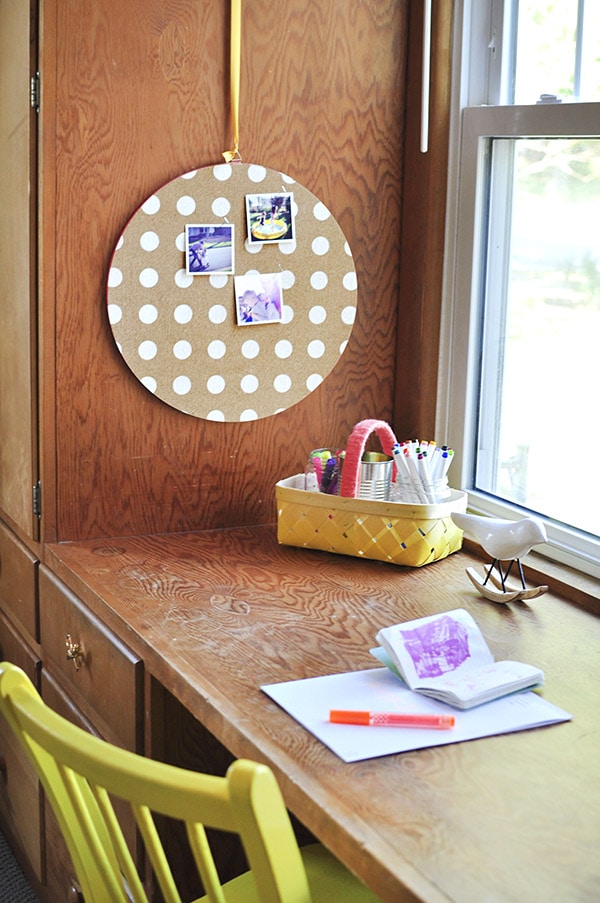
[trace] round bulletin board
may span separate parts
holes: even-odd
[[[351,250],[331,212],[313,194],[286,175],[261,166],[236,162],[198,169],[169,182],[145,201],[128,223],[115,248],[108,277],[107,302],[112,333],[126,364],[145,387],[167,404],[187,414],[213,421],[245,421],[272,415],[301,401],[329,374],[345,348],[355,320],[357,285]],[[276,319],[242,321],[241,291],[275,281],[278,287]],[[280,230],[270,240],[268,212],[263,212],[263,232],[251,225],[252,203],[266,199],[286,200],[291,225],[282,241]],[[230,237],[229,257],[217,256],[215,240],[207,253],[210,264],[200,271],[198,254],[191,258],[192,237],[209,232],[221,238],[221,248]]]

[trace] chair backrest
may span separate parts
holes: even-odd
[[[130,803],[156,879],[167,903],[182,903],[157,830],[154,815],[170,817],[184,822],[192,853],[209,903],[226,903],[206,835],[205,826],[239,834],[256,886],[255,900],[267,903],[303,903],[310,900],[307,878],[293,830],[276,779],[268,767],[241,759],[231,765],[225,777],[205,775],[157,762],[121,749],[83,731],[47,707],[24,672],[12,664],[2,663],[0,667],[0,709],[31,759],[57,817],[87,903],[148,902],[142,879],[130,854],[111,801],[114,797]]]

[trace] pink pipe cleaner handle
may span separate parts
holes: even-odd
[[[342,481],[339,495],[346,497],[357,497],[359,490],[359,468],[368,437],[375,431],[380,441],[383,453],[392,456],[392,449],[397,440],[390,426],[384,421],[368,419],[360,422],[355,426],[348,441],[342,472]]]

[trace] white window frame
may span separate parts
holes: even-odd
[[[478,400],[482,282],[485,261],[477,224],[485,198],[483,187],[483,157],[487,153],[490,138],[575,136],[600,137],[600,103],[572,103],[519,106],[483,105],[506,97],[507,86],[500,83],[498,59],[503,53],[501,37],[508,0],[456,0],[453,52],[456,61],[452,89],[452,107],[450,127],[449,169],[436,431],[455,451],[452,467],[452,484],[469,491],[469,508],[498,517],[518,518],[524,510],[473,489],[474,460],[476,453],[476,409]],[[535,550],[600,579],[600,544],[565,527],[546,521],[549,543]],[[482,67],[487,71],[487,77],[481,77]]]

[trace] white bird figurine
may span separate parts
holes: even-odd
[[[452,519],[467,536],[479,542],[483,549],[493,560],[483,581],[473,568],[467,568],[467,573],[472,582],[485,597],[494,601],[507,602],[533,598],[547,591],[548,587],[544,586],[528,589],[526,585],[521,560],[534,546],[548,540],[544,523],[537,518],[529,516],[516,521],[464,513],[451,513]],[[514,562],[517,563],[521,584],[521,588],[508,587],[506,582]],[[503,571],[502,561],[509,561],[508,567]],[[490,579],[498,589],[493,589],[488,583]],[[495,567],[498,572],[499,580],[493,573]]]

